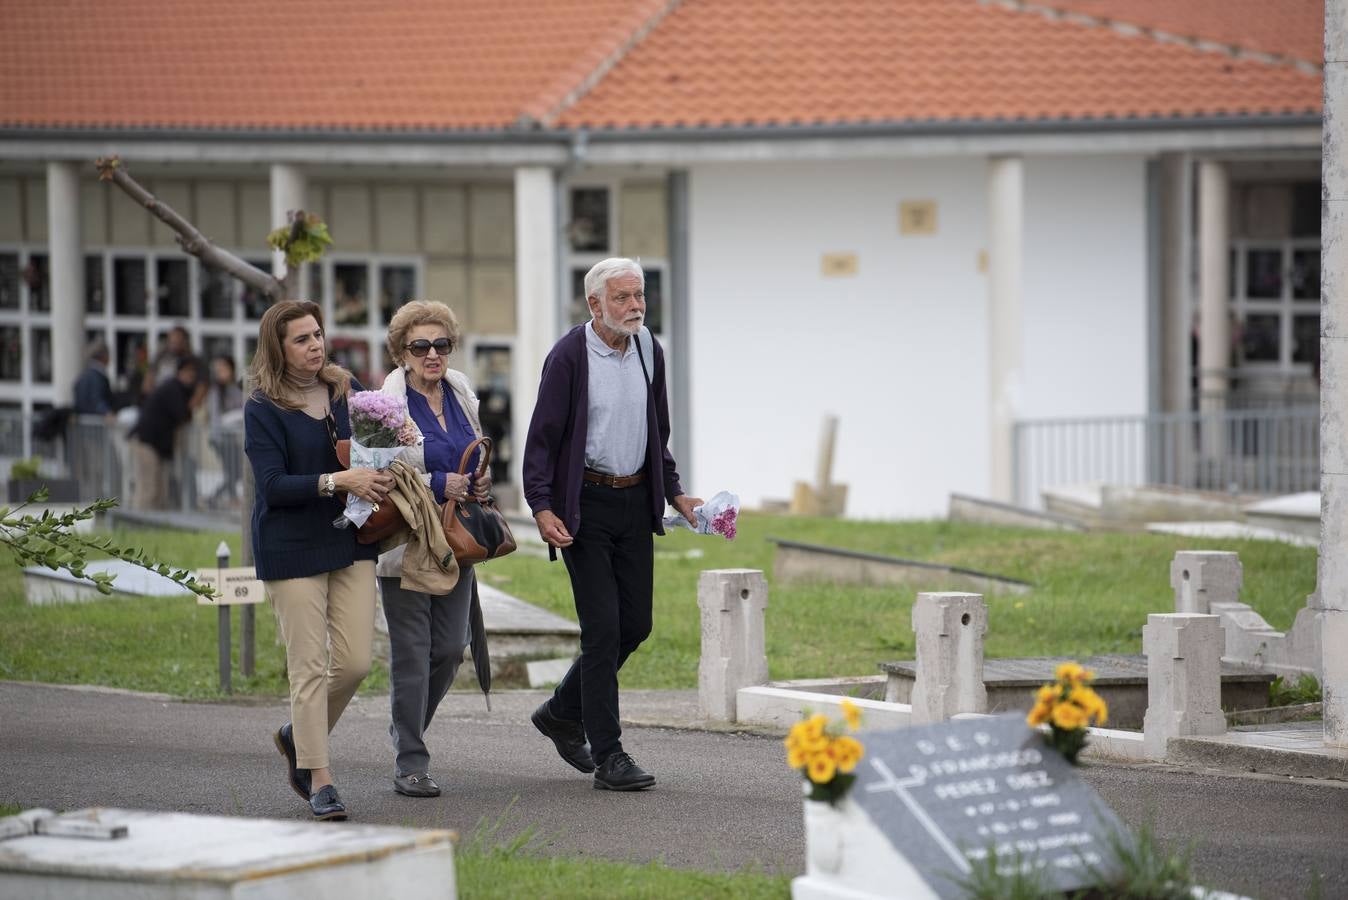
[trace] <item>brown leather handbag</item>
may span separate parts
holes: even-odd
[[[357,529],[356,536],[358,542],[362,544],[376,544],[397,532],[406,523],[396,505],[389,500],[383,503],[374,504],[374,510],[364,524]],[[350,440],[344,439],[336,442],[336,451],[338,460],[345,469],[350,467]]]
[[[470,564],[499,558],[516,550],[516,543],[507,521],[491,497],[484,501],[478,501],[471,496],[466,500],[457,502],[449,501],[444,504],[441,515],[446,539],[459,564]],[[484,437],[473,441],[465,450],[458,469],[460,475],[468,474],[467,470],[473,451],[480,447],[482,451],[478,466],[473,473],[474,479],[481,478],[487,471],[492,455],[493,441]]]

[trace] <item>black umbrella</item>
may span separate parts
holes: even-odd
[[[477,679],[482,690],[488,711],[491,711],[490,693],[491,687],[491,678],[490,659],[476,576],[473,580],[469,615],[470,637],[470,650]]]

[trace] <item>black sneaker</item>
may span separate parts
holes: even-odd
[[[572,722],[558,718],[551,713],[546,700],[531,714],[531,721],[541,733],[553,741],[557,751],[563,760],[578,770],[587,774],[596,771],[585,736],[583,726],[578,722]]]
[[[297,758],[293,735],[293,728],[291,723],[286,723],[274,735],[274,743],[277,748],[286,759],[288,766],[288,782],[291,787],[302,799],[309,800],[311,793],[311,776],[309,770],[297,768]]]
[[[309,801],[314,820],[323,821],[341,821],[347,819],[347,812],[340,798],[334,785],[329,784],[321,788],[311,796]]]
[[[654,776],[642,769],[627,753],[619,751],[606,758],[598,767],[594,775],[594,788],[598,790],[629,791],[637,791],[653,786],[656,780]]]

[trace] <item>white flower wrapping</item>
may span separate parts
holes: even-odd
[[[387,448],[374,448],[366,447],[353,438],[350,443],[350,468],[365,468],[382,469],[387,467],[407,448],[403,446]],[[334,527],[344,528],[350,525],[361,527],[374,512],[374,504],[349,493],[347,497],[347,504],[343,514],[334,521]]]
[[[732,492],[723,491],[716,494],[702,505],[694,508],[695,525],[690,524],[682,515],[677,514],[665,517],[663,521],[666,528],[679,527],[688,529],[700,534],[718,534],[731,541],[735,538],[740,504],[738,495]]]

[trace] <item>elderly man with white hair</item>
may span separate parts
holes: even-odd
[[[550,697],[532,715],[533,724],[552,741],[563,760],[584,773],[593,772],[595,789],[633,791],[651,787],[656,781],[622,749],[617,671],[652,629],[653,534],[663,533],[662,520],[667,501],[691,523],[700,499],[685,495],[668,444],[670,431],[663,350],[645,327],[644,272],[635,260],[612,257],[596,264],[583,280],[592,320],[572,329],[555,344],[545,361],[538,397],[526,441],[523,463],[524,491],[542,538],[556,551],[560,550],[570,577],[581,633],[581,653]]]

